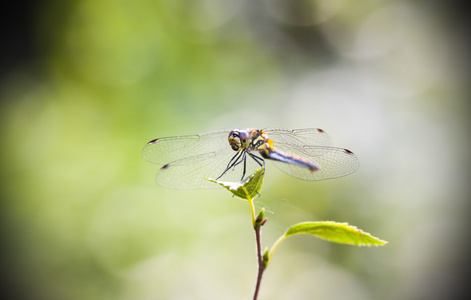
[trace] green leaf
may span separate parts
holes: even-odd
[[[242,198],[240,199],[250,200],[254,198],[259,194],[263,184],[264,170],[265,169],[261,168],[256,170],[254,174],[239,182],[228,182],[220,181],[208,178],[205,178],[210,181],[218,184],[224,187],[231,192],[237,197]]]
[[[349,225],[346,223],[338,223],[330,221],[325,221],[323,222],[305,222],[296,224],[292,226],[287,230],[282,238],[283,239],[290,236],[300,234],[311,234],[328,241],[344,244],[347,244],[361,246],[378,246],[387,244],[389,243],[372,236],[368,233],[362,231],[354,226]]]

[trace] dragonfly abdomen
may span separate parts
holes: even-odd
[[[268,159],[274,160],[291,164],[299,166],[308,168],[311,172],[314,172],[320,169],[319,165],[307,159],[297,155],[290,154],[275,150],[273,150],[263,155],[263,156]]]

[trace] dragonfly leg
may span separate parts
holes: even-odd
[[[241,155],[241,152],[237,152],[231,159],[227,165],[226,168],[225,172],[230,169],[233,165],[233,162],[238,160]]]
[[[264,169],[265,172],[265,161],[264,159],[249,152],[249,155]]]
[[[226,168],[220,176],[215,179],[217,180],[223,176],[227,171],[236,166],[244,160],[245,160],[245,151],[240,151],[236,153],[229,162]],[[242,156],[242,160],[241,159]]]
[[[244,159],[244,167],[242,177],[241,176],[241,181],[242,181],[245,175],[246,171],[246,159]]]
[[[234,162],[231,166],[231,167],[235,167],[234,168],[242,162],[244,161],[244,174],[245,172],[245,167],[246,155],[246,151],[242,151],[242,158],[238,161]]]
[[[242,177],[241,181],[245,175],[246,171],[246,151],[241,151],[242,155],[242,157],[234,162],[229,168],[234,168],[241,163],[244,162],[244,168]],[[225,173],[227,171],[226,169]]]

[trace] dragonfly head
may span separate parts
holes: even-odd
[[[248,132],[243,130],[234,129],[234,130],[230,132],[228,139],[229,143],[231,147],[234,151],[239,151],[240,149],[244,149],[248,147],[250,144],[250,136]]]

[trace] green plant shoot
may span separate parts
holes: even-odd
[[[265,224],[267,220],[264,216],[265,209],[263,207],[256,218],[254,208],[253,199],[259,195],[263,184],[264,169],[262,168],[257,170],[254,174],[239,182],[225,182],[207,178],[208,180],[224,187],[235,196],[248,201],[251,209],[252,221],[256,236],[256,240],[258,263],[258,275],[253,300],[257,299],[262,277],[264,272],[272,258],[274,252],[279,245],[288,237],[301,234],[308,234],[322,239],[328,241],[342,244],[358,246],[381,246],[388,243],[346,223],[339,223],[331,221],[304,222],[293,225],[288,228],[283,235],[279,237],[270,249],[265,248],[262,254],[261,235],[261,227]]]

